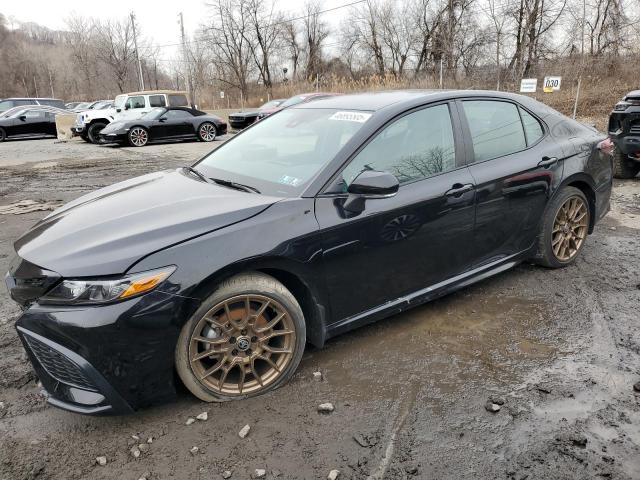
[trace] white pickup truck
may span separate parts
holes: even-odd
[[[100,143],[99,134],[104,127],[115,120],[125,120],[137,118],[149,112],[152,108],[168,106],[174,107],[183,106],[188,106],[189,102],[186,91],[157,90],[155,91],[145,91],[122,94],[115,97],[113,108],[98,110],[88,110],[77,114],[75,125],[72,128],[72,134],[81,136],[86,142]]]

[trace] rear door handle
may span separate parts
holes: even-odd
[[[459,197],[465,193],[470,191],[474,189],[474,184],[467,184],[455,183],[450,190],[446,191],[445,194],[447,196]]]
[[[542,158],[542,159],[538,164],[539,167],[549,167],[557,163],[559,158],[555,157],[548,157],[546,156]]]

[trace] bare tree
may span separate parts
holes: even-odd
[[[305,15],[303,21],[303,26],[304,44],[306,60],[306,74],[307,78],[317,78],[322,72],[322,45],[328,36],[329,32],[328,26],[320,17],[321,5],[320,0],[309,0],[305,5]]]
[[[246,40],[250,37],[251,29],[246,3],[232,0],[215,0],[211,3],[207,4],[212,13],[212,24],[202,32],[202,37],[211,49],[212,54],[216,60],[214,64],[216,71],[216,78],[220,81],[236,88],[246,97],[248,90],[249,77],[251,73],[252,54],[250,42]]]

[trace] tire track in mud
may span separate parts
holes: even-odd
[[[399,401],[387,444],[382,457],[379,462],[374,472],[367,477],[367,480],[381,480],[384,478],[388,468],[392,461],[399,433],[403,428],[410,413],[416,402],[420,387],[415,377],[411,377],[409,390]]]

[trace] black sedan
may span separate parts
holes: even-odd
[[[528,97],[500,92],[464,91],[411,91],[333,97],[285,109],[237,135],[192,166],[148,174],[88,194],[51,213],[14,243],[17,253],[6,278],[11,297],[25,309],[17,322],[18,333],[53,405],[81,413],[123,413],[170,399],[176,396],[175,372],[193,395],[207,402],[240,399],[276,389],[294,375],[307,341],[320,348],[331,337],[465,287],[530,259],[552,269],[574,263],[598,221],[608,212],[612,183],[611,143],[603,135]]]
[[[233,129],[240,130],[249,126],[255,122],[259,114],[263,111],[275,109],[283,103],[286,99],[274,99],[262,105],[259,109],[233,113],[228,116],[229,124]]]
[[[15,107],[0,115],[0,142],[10,138],[41,138],[49,136],[57,136],[55,116],[58,114],[67,114],[70,112],[55,107],[41,106],[36,105],[28,107]]]
[[[226,134],[228,125],[220,118],[202,111],[186,107],[160,107],[153,109],[138,119],[122,121],[116,120],[102,129],[99,135],[102,143],[111,143],[128,144],[134,147],[141,147],[150,142],[165,140],[182,140],[197,139],[207,142],[214,141],[217,136]]]

